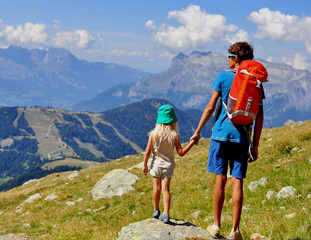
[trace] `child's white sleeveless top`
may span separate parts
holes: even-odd
[[[161,132],[158,137],[158,141],[155,142],[154,140],[152,141],[153,145],[153,149],[152,154],[153,155],[152,159],[151,168],[154,166],[157,167],[175,169],[174,152],[175,140],[171,140],[166,132]]]

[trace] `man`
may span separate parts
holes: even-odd
[[[225,187],[227,180],[227,173],[228,165],[230,165],[230,173],[232,177],[233,193],[232,197],[233,217],[233,227],[228,239],[237,240],[243,240],[242,236],[240,232],[240,220],[242,211],[243,197],[243,180],[246,176],[249,154],[249,141],[248,134],[252,129],[251,125],[246,126],[238,125],[234,125],[228,118],[224,107],[222,103],[220,108],[215,115],[216,120],[213,129],[209,151],[207,171],[216,174],[216,181],[214,193],[214,224],[207,227],[207,230],[214,239],[220,238],[221,215],[225,197]],[[213,92],[210,101],[207,105],[202,115],[198,126],[194,134],[190,140],[199,141],[200,137],[200,132],[213,113],[217,102],[220,97],[226,104],[235,72],[233,71],[223,71],[218,76],[212,85]],[[228,64],[230,68],[237,69],[243,60],[252,60],[254,56],[252,47],[246,42],[237,42],[228,49]],[[253,140],[251,150],[251,155],[255,161],[258,157],[258,146],[263,124],[263,107],[261,103],[259,107],[259,112],[255,121]],[[264,99],[264,94],[262,89],[262,95]]]

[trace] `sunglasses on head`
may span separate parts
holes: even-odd
[[[229,52],[228,57],[228,58],[233,57],[237,56],[235,55],[237,54],[230,54]]]

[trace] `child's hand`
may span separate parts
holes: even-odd
[[[148,171],[148,167],[146,166],[144,166],[142,170],[143,174],[146,175],[147,175]]]

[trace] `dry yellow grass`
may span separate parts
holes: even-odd
[[[134,185],[135,190],[120,197],[107,198],[94,201],[91,195],[91,191],[96,182],[111,170],[116,168],[129,169],[143,161],[143,154],[138,154],[107,163],[97,164],[93,167],[81,170],[78,177],[72,179],[68,179],[70,172],[54,174],[4,193],[0,193],[0,208],[1,214],[0,233],[25,233],[35,239],[116,239],[121,228],[133,222],[149,218],[152,211],[152,177],[141,174],[141,169],[134,168],[128,171],[140,177]],[[245,196],[244,205],[250,209],[243,211],[241,225],[241,229],[245,239],[256,232],[273,239],[308,239],[311,230],[303,231],[300,227],[310,225],[311,198],[306,197],[311,193],[310,177],[311,173],[311,151],[310,147],[311,137],[311,121],[280,128],[264,129],[260,146],[260,160],[250,165],[245,183]],[[204,228],[212,222],[213,212],[213,200],[214,176],[206,172],[206,167],[209,143],[209,139],[199,141],[199,145],[194,147],[187,155],[182,158],[175,156],[178,160],[171,187],[172,199],[171,214],[173,218],[186,220]],[[263,203],[267,192],[271,190],[278,192],[284,186],[292,186],[297,189],[297,197],[283,200],[274,199]],[[223,212],[225,217],[222,228],[225,236],[230,232],[231,228],[230,216],[232,216],[230,203],[232,187],[229,179],[226,189],[227,193]],[[267,177],[267,186],[260,187],[254,192],[250,192],[247,188],[250,182],[258,180],[262,177]],[[24,204],[21,213],[15,211],[26,199],[37,193],[41,194],[41,198],[29,204]],[[45,197],[54,192],[58,197],[52,201],[44,201]],[[192,217],[192,212],[200,211],[198,218]],[[288,218],[284,216],[295,213],[294,218]],[[66,206],[71,201],[76,205]],[[27,222],[31,227],[24,226]]]

